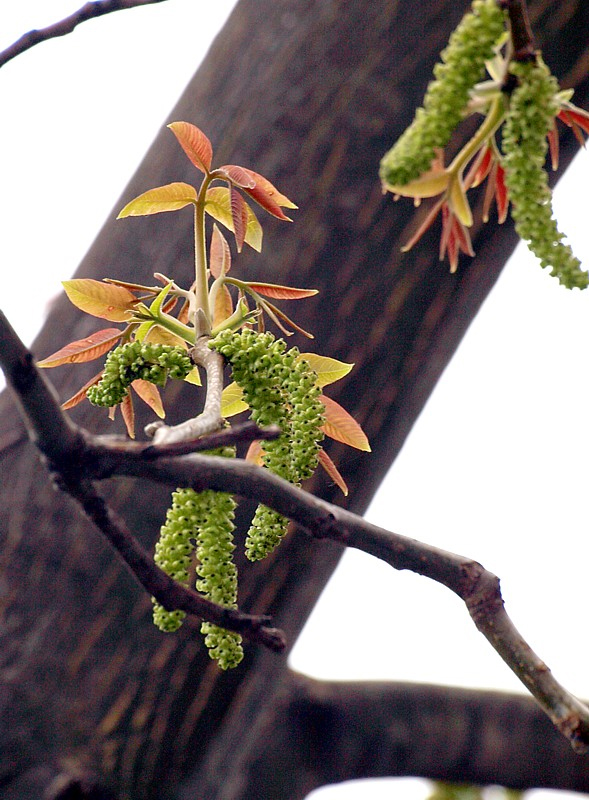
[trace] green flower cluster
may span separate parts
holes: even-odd
[[[192,369],[193,365],[186,351],[181,348],[160,344],[152,344],[135,341],[117,347],[108,354],[101,381],[87,390],[87,396],[91,403],[98,406],[112,407],[120,403],[125,397],[132,382],[137,379],[142,379],[163,387],[168,377],[180,379],[185,378]]]
[[[502,134],[503,166],[505,170],[505,182],[509,192],[516,231],[541,262],[542,268],[551,267],[551,273],[567,288],[585,288],[589,283],[589,276],[582,270],[579,260],[574,256],[570,247],[562,242],[563,234],[558,230],[553,215],[547,174],[544,168],[548,146],[546,137],[553,125],[558,109],[556,96],[559,90],[558,83],[539,56],[533,62],[513,62],[509,68],[519,81],[511,95],[508,112]]]
[[[196,548],[196,572],[199,577],[196,582],[196,589],[217,604],[230,608],[236,608],[237,592],[237,571],[232,555],[235,546],[233,540],[235,502],[230,495],[210,490],[198,493],[191,489],[177,489],[173,494],[173,501],[155,547],[155,563],[179,583],[188,584],[192,553]],[[243,657],[240,635],[205,621],[201,626],[210,657],[217,660],[222,670],[237,666]],[[180,610],[168,611],[153,599],[154,608],[153,613],[154,622],[160,630],[170,632],[178,630],[186,614]]]
[[[441,54],[442,61],[434,67],[434,79],[428,86],[422,107],[417,110],[414,120],[391,149],[386,153],[381,162],[380,175],[385,186],[403,186],[416,179],[430,168],[436,149],[445,147],[462,116],[469,99],[469,91],[484,75],[485,61],[492,57],[494,47],[503,34],[505,23],[505,13],[500,8],[496,0],[474,0],[471,12],[466,14],[451,36],[448,45]]]
[[[270,334],[245,329],[240,332],[223,331],[209,345],[222,354],[231,365],[234,380],[243,390],[244,398],[251,410],[252,419],[260,425],[277,424],[283,432],[278,439],[264,443],[264,463],[272,472],[297,485],[312,475],[318,463],[318,455],[323,435],[322,427],[324,419],[323,407],[319,399],[320,390],[317,385],[317,375],[300,355],[298,348],[287,350],[286,343]],[[253,561],[262,559],[277,546],[286,533],[288,521],[284,516],[260,504],[255,513],[246,540],[246,556]]]

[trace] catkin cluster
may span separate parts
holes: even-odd
[[[558,229],[552,213],[551,196],[547,174],[544,168],[548,145],[546,137],[553,125],[558,109],[556,97],[559,88],[557,82],[541,59],[537,57],[535,61],[522,63],[514,62],[509,68],[519,81],[511,95],[508,112],[502,134],[503,166],[505,170],[505,182],[509,192],[516,231],[538,258],[543,268],[551,267],[551,273],[567,288],[586,288],[589,282],[587,273],[582,271],[580,262],[573,254],[571,248],[562,242],[563,235]]]
[[[134,341],[117,347],[108,354],[102,377],[98,384],[89,388],[87,392],[88,399],[95,405],[109,407],[119,404],[125,397],[132,382],[137,379],[142,379],[163,387],[168,377],[182,379],[186,377],[193,367],[187,352],[180,347]]]
[[[323,437],[322,425],[324,420],[323,407],[319,399],[320,390],[317,386],[317,375],[300,355],[297,348],[287,349],[285,342],[269,333],[259,333],[246,329],[236,333],[224,330],[209,345],[222,354],[231,365],[234,380],[243,390],[244,398],[251,410],[252,419],[260,425],[277,424],[283,432],[278,439],[264,443],[264,463],[272,472],[297,485],[312,475],[318,463],[318,455]],[[286,533],[288,521],[285,516],[261,504],[255,512],[246,540],[246,556],[251,560],[260,560],[274,549]]]
[[[237,570],[232,557],[234,546],[233,539],[235,502],[229,494],[208,490],[198,493],[191,489],[177,489],[173,494],[173,499],[155,549],[155,562],[168,574],[180,583],[188,584],[193,552],[196,551],[196,589],[217,604],[230,608],[236,607],[237,595]],[[222,669],[234,668],[243,658],[240,635],[205,621],[201,627],[210,656],[217,661]],[[168,611],[154,599],[153,615],[156,626],[166,632],[178,630],[186,614],[180,610]]]
[[[380,175],[384,184],[390,186],[403,186],[416,179],[429,169],[437,148],[444,148],[461,119],[469,98],[470,89],[484,76],[485,61],[492,57],[494,48],[504,31],[505,17],[496,0],[474,0],[471,12],[467,13],[453,33],[446,48],[441,54],[441,62],[434,67],[434,79],[428,86],[422,107],[417,110],[414,120],[381,162]]]

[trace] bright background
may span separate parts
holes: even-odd
[[[367,514],[371,522],[474,558],[500,576],[507,609],[525,637],[571,691],[589,698],[589,642],[584,628],[588,552],[586,490],[589,471],[589,367],[587,357],[589,293],[568,292],[541,270],[524,248],[518,248],[445,373]],[[116,13],[83,24],[71,35],[39,45],[0,69],[0,95],[4,119],[0,157],[0,188],[2,309],[28,343],[41,325],[49,301],[75,269],[233,5],[233,0],[170,0],[164,3]],[[325,592],[292,654],[292,667],[325,679],[398,679],[520,691],[520,684],[472,625],[463,604],[444,588],[416,575],[396,572],[363,554],[349,551]],[[589,267],[588,209],[589,156],[583,151],[560,184],[555,201],[556,213],[578,256]],[[1,49],[25,32],[59,20],[82,5],[81,0],[25,0],[0,6]],[[424,798],[428,784],[419,780],[380,780],[329,787],[313,793],[308,800],[371,800]],[[23,316],[22,291],[27,293],[27,313]]]

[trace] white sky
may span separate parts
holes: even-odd
[[[379,525],[477,559],[500,576],[508,610],[526,638],[569,690],[589,698],[589,643],[584,631],[585,569],[589,554],[586,491],[589,468],[589,367],[587,357],[589,292],[566,292],[521,249],[511,261],[440,382],[367,516]],[[0,70],[0,92],[4,117],[0,163],[1,262],[4,289],[1,306],[21,335],[29,342],[39,327],[48,300],[60,290],[60,280],[71,276],[91,242],[234,3],[229,0],[201,3],[190,0],[172,0],[149,7],[116,13],[81,25],[73,35],[37,46]],[[292,655],[293,667],[325,679],[387,678],[519,690],[521,686],[474,627],[460,601],[443,588],[419,576],[395,572],[372,558],[350,551],[327,588]],[[589,155],[583,152],[558,189],[557,216],[584,265],[589,267],[588,207]],[[1,49],[29,29],[57,21],[81,5],[81,0],[25,0],[0,6]],[[426,784],[415,781],[370,781],[361,785],[364,800],[423,798]],[[313,792],[312,800],[352,800],[361,787],[349,784]],[[364,597],[366,618],[350,605],[352,591],[355,605]],[[28,317],[22,315],[22,292],[27,293]]]

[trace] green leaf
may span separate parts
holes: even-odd
[[[319,387],[323,387],[339,380],[344,377],[350,372],[354,365],[353,363],[347,363],[328,357],[312,353],[301,353],[300,357],[308,362],[312,369],[316,372],[318,377],[317,384]]]
[[[149,190],[128,203],[119,214],[117,219],[133,216],[142,216],[178,210],[190,204],[195,204],[197,200],[197,192],[193,186],[180,182],[176,182]]]
[[[196,364],[191,371],[184,379],[184,381],[190,384],[198,386],[202,385],[199,369]]]
[[[90,279],[73,279],[63,282],[64,289],[70,301],[77,307],[88,314],[115,322],[123,322],[128,320],[138,299],[128,290],[122,287]]]
[[[233,382],[223,389],[221,401],[221,416],[226,418],[242,412],[249,408],[248,404],[243,399],[243,390],[237,383]]]
[[[215,186],[207,189],[205,209],[212,217],[231,231],[235,233],[232,218],[231,195],[228,187],[220,186]],[[247,216],[247,220],[244,237],[244,241],[257,251],[260,252],[262,247],[262,229],[260,224],[250,207],[246,203]]]

